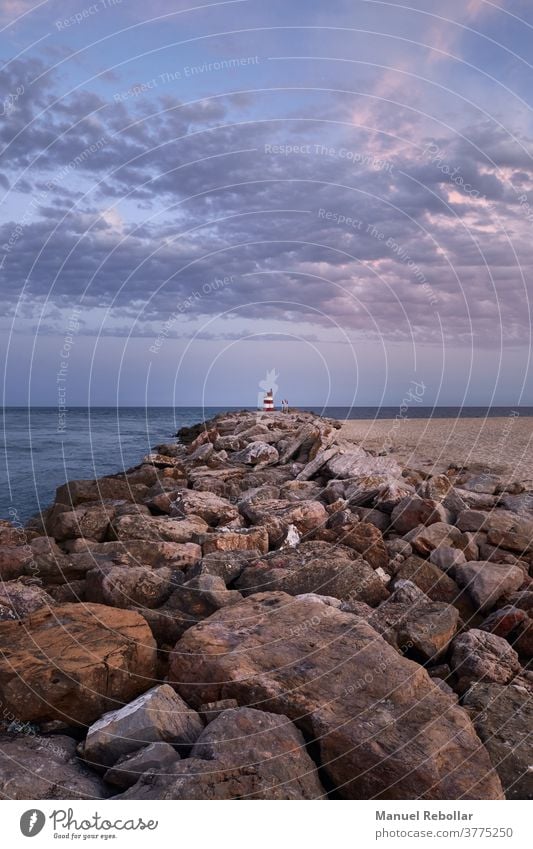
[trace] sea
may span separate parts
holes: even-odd
[[[53,502],[55,489],[67,480],[91,478],[116,473],[135,465],[158,443],[172,440],[179,428],[207,419],[224,410],[236,410],[240,407],[115,407],[69,408],[64,427],[58,427],[58,408],[38,407],[7,407],[2,410],[2,426],[0,431],[1,451],[0,465],[4,482],[0,489],[0,518],[23,523]],[[523,416],[533,416],[533,407],[420,407],[412,405],[407,414],[408,418],[445,418],[468,417],[480,418],[512,415],[513,409]],[[341,420],[354,419],[391,419],[398,415],[398,407],[307,407],[303,409]]]

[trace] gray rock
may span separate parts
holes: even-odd
[[[486,561],[472,561],[455,567],[455,579],[459,585],[466,588],[474,603],[481,612],[491,609],[501,597],[518,589],[524,581],[524,574],[521,568],[515,565],[499,564]]]
[[[134,785],[143,774],[150,773],[157,776],[166,776],[174,765],[180,760],[180,756],[170,744],[165,742],[155,742],[119,759],[115,765],[107,770],[103,776],[105,781],[120,788],[125,789]]]
[[[466,694],[463,701],[464,705],[474,713],[474,725],[490,756],[493,765],[500,777],[507,799],[533,799],[533,783],[531,766],[533,762],[533,736],[530,731],[533,726],[533,702],[530,692],[521,686],[478,683],[473,685]]]
[[[155,742],[168,742],[187,749],[193,744],[203,729],[203,724],[200,718],[167,683],[149,690],[121,709],[106,713],[90,727],[83,748],[83,758],[94,765],[113,765],[120,757],[135,751],[144,744]]]
[[[303,736],[286,716],[264,712],[250,708],[240,708],[235,710],[226,710],[208,725],[193,748],[191,757],[175,766],[171,775],[143,780],[118,798],[126,799],[321,799],[326,793],[319,781],[315,765],[307,753]]]
[[[61,735],[47,737],[37,734],[21,734],[15,737],[3,735],[0,739],[0,798],[8,800],[51,799],[104,799],[108,794],[100,778],[80,763],[76,757],[76,743],[74,739]]]

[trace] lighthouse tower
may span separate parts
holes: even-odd
[[[265,395],[263,401],[263,411],[274,411],[274,402],[273,391],[271,388]]]

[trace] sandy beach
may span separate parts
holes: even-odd
[[[446,419],[413,419],[403,418],[376,420],[352,420],[342,423],[341,434],[345,439],[356,442],[373,451],[391,448],[392,454],[408,465],[425,467],[438,471],[446,468],[451,464],[463,465],[480,471],[485,470],[508,476],[512,480],[533,480],[533,418],[510,415],[506,417]]]

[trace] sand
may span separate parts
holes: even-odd
[[[366,448],[379,451],[391,447],[391,454],[396,457],[405,465],[423,468],[428,471],[442,472],[451,464],[466,466],[476,471],[488,471],[500,474],[508,480],[533,481],[533,417],[510,415],[506,417],[446,419],[413,419],[403,418],[376,420],[354,420],[343,422],[340,433],[345,439],[361,444]]]

